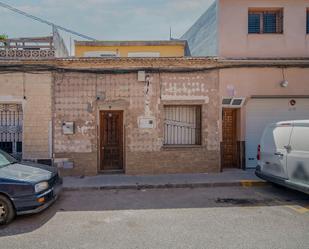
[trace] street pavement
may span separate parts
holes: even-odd
[[[68,248],[85,249],[153,249],[160,248],[174,249],[225,248],[234,249],[250,248],[277,249],[309,249],[309,196],[292,190],[271,186],[261,187],[228,187],[206,188],[119,190],[101,190],[73,191],[64,192],[56,203],[46,211],[37,215],[18,217],[12,224],[0,228],[0,249],[64,249]]]

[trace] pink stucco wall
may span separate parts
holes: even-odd
[[[235,68],[233,69],[228,69],[220,70],[219,77],[220,84],[219,89],[220,95],[223,97],[229,97],[229,89],[234,88],[234,97],[245,97],[247,103],[252,96],[291,96],[302,95],[309,96],[309,69],[303,68],[288,68],[283,71],[279,68]],[[245,136],[246,104],[241,108],[240,127],[241,127],[238,139],[243,141]],[[287,88],[280,87],[280,84],[283,80],[283,72],[286,79],[289,83]]]
[[[309,8],[309,0],[219,0],[218,16],[219,18],[219,56],[228,57],[309,57],[309,35],[306,34],[306,9]],[[284,34],[248,34],[248,8],[276,8],[284,8]]]

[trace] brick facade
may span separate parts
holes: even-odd
[[[137,72],[117,74],[63,73],[55,73],[55,96],[54,145],[55,161],[60,167],[65,165],[66,160],[74,163],[72,169],[63,169],[63,174],[76,175],[97,175],[100,156],[98,151],[99,131],[99,120],[98,116],[100,110],[124,110],[124,165],[126,174],[144,174],[210,172],[218,172],[220,163],[219,136],[219,129],[218,125],[220,105],[218,75],[218,71],[214,70],[210,72],[179,73],[181,72],[149,73],[150,81],[148,92],[145,83],[137,81]],[[178,148],[163,146],[163,137],[164,105],[172,105],[200,105],[202,109],[202,145]],[[155,125],[154,129],[143,129],[138,126],[138,121],[141,116],[149,116],[154,117]],[[75,135],[63,135],[62,128],[62,122],[75,122]],[[104,96],[104,99],[97,100],[97,96]]]

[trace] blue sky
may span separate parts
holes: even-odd
[[[156,40],[169,38],[169,28],[171,25],[173,32],[173,37],[177,38],[181,36],[199,17],[209,7],[213,0],[26,0],[0,0],[5,3],[60,25],[88,35],[100,40]],[[50,34],[51,30],[48,26],[35,22],[6,10],[0,8],[1,21],[0,24],[0,33],[5,33],[11,37],[46,35]],[[63,34],[67,42],[70,36]],[[80,38],[72,36],[72,39],[80,40]]]

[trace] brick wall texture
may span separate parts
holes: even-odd
[[[124,169],[126,174],[194,173],[201,172],[218,172],[220,163],[219,122],[220,103],[219,92],[218,71],[214,70],[206,72],[183,73],[179,72],[150,73],[148,93],[146,83],[137,81],[137,72],[118,74],[97,74],[72,72],[70,73],[54,73],[54,150],[56,162],[71,161],[75,166],[70,169],[63,169],[63,175],[95,175],[99,172],[100,156],[98,151],[99,145],[99,110],[124,110]],[[172,104],[187,105],[200,105],[202,109],[202,145],[194,147],[172,148],[163,146],[164,126],[164,106]],[[140,116],[150,116],[155,118],[155,129],[143,129],[138,126],[138,121]],[[63,121],[75,121],[75,133],[71,135],[63,135],[62,126]],[[101,100],[97,100],[97,96],[101,96]]]

